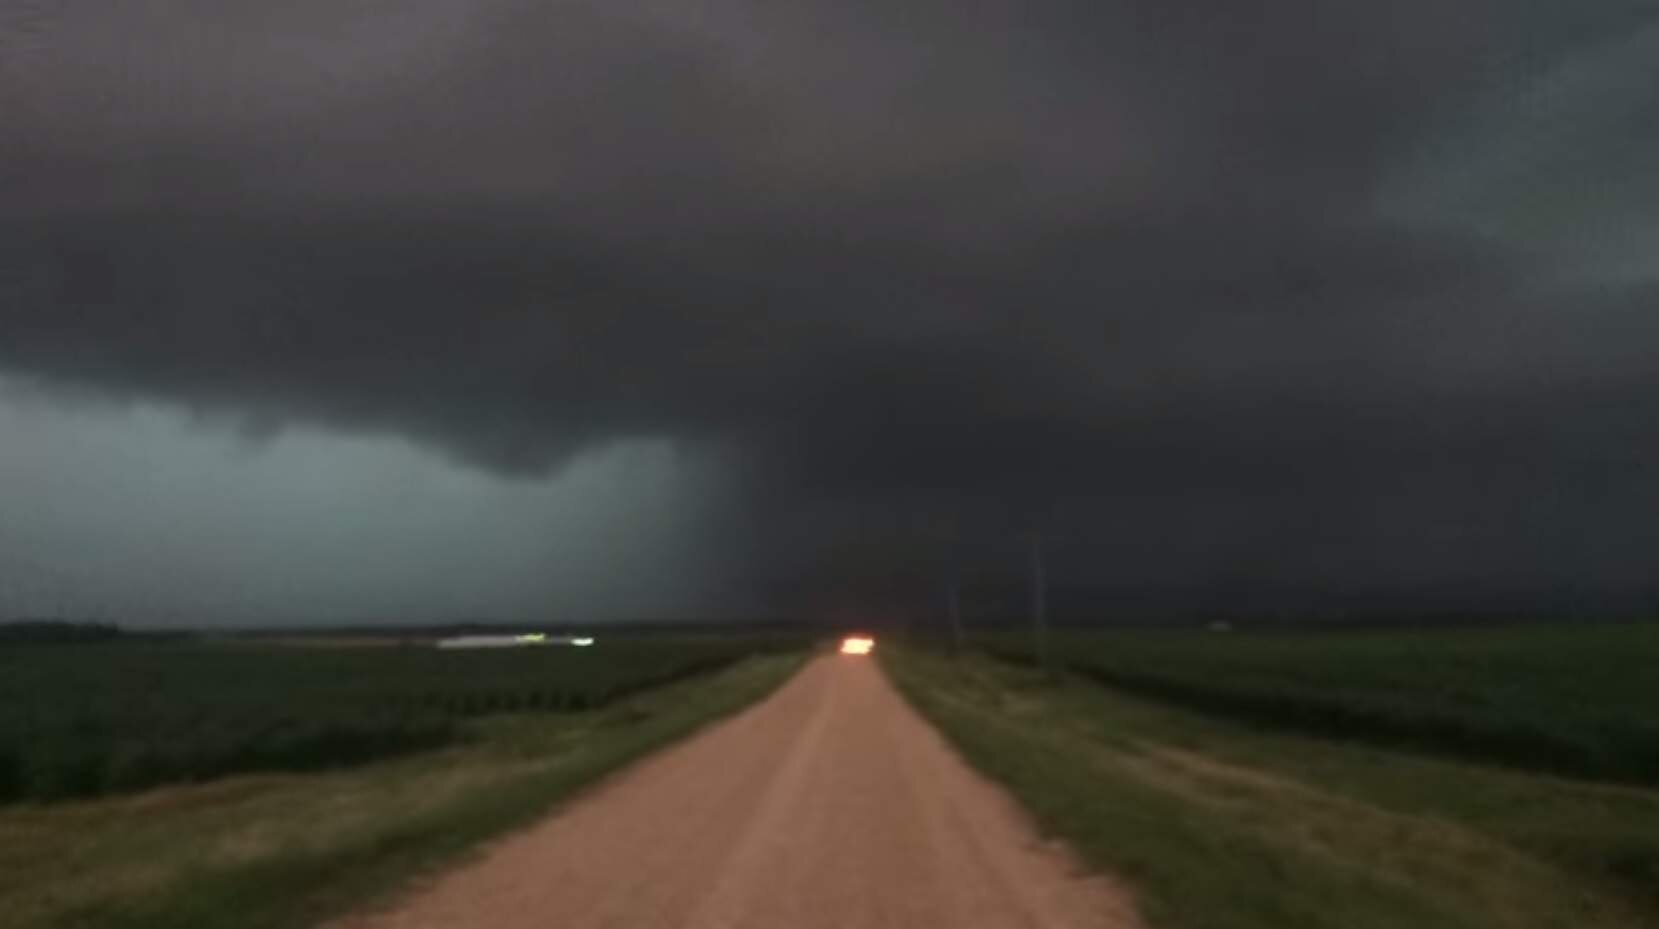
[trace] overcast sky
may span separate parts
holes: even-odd
[[[529,619],[893,607],[932,597],[949,531],[974,577],[1012,579],[1022,532],[1052,536],[1059,583],[1125,602],[1302,604],[1374,598],[1471,603],[1659,601],[1659,429],[1659,12],[1649,0],[1199,0],[881,0],[289,0],[15,0],[0,8],[0,594],[17,609],[70,608],[198,622],[297,622],[487,614]]]

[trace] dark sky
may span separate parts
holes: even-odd
[[[946,533],[985,584],[1017,571],[1020,533],[1051,535],[1058,583],[1082,610],[1098,604],[1611,603],[1659,593],[1659,473],[1659,13],[1650,0],[1197,0],[881,0],[289,0],[15,0],[0,6],[0,553],[15,605],[94,590],[99,608],[191,617],[669,615],[766,609],[882,608],[932,595]]]

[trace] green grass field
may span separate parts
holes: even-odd
[[[1209,713],[1314,734],[1506,763],[1522,768],[1645,784],[1659,784],[1659,623],[1624,625],[1566,625],[1420,631],[1246,632],[1058,632],[1052,655],[1068,668],[1123,690]],[[1028,637],[1000,633],[981,640],[994,654],[1029,660]]]
[[[762,635],[698,636],[640,635],[608,637],[591,649],[541,648],[442,652],[430,647],[339,648],[183,641],[159,644],[108,643],[0,647],[0,802],[92,796],[253,771],[311,771],[350,765],[447,745],[470,734],[463,720],[482,715],[521,712],[572,712],[598,707],[629,693],[735,662],[748,655],[802,646],[801,638]]]
[[[121,796],[0,808],[0,929],[300,929],[396,890],[411,878],[452,864],[483,840],[543,815],[586,784],[770,693],[799,667],[804,650],[744,658],[712,672],[617,698],[600,708],[557,713],[498,713],[461,720],[464,738],[438,750],[323,772],[244,775]]]
[[[1148,700],[1073,673],[1045,674],[1031,667],[970,654],[955,659],[931,650],[885,647],[881,660],[903,692],[978,768],[1010,789],[1051,833],[1067,838],[1089,862],[1125,881],[1153,929],[1629,929],[1659,926],[1659,791],[1385,748],[1372,742],[1329,739]],[[1254,655],[1295,655],[1318,674],[1317,647],[1274,643]],[[1148,653],[1174,653],[1182,639],[1148,643]],[[1327,670],[1326,686],[1339,692],[1344,680]],[[1494,652],[1503,654],[1504,633],[1495,634]],[[1521,638],[1527,645],[1550,640],[1538,634]],[[1197,645],[1207,657],[1225,645]],[[1127,636],[1109,639],[1127,653]],[[1459,649],[1472,640],[1456,633]]]

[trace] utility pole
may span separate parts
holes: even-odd
[[[949,556],[949,562],[947,568],[947,606],[951,626],[954,652],[961,653],[964,648],[964,638],[960,610],[960,577],[954,547]]]
[[[934,542],[942,544],[944,549],[943,566],[943,584],[953,652],[960,653],[965,649],[965,636],[962,623],[960,599],[961,571],[958,552],[961,534],[954,520],[946,520],[942,526],[937,523],[923,529],[924,534]]]
[[[1038,666],[1045,671],[1051,670],[1046,610],[1046,577],[1041,534],[1035,532],[1030,535],[1031,551],[1032,608],[1035,656]]]

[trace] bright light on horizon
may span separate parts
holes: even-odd
[[[841,642],[840,653],[847,655],[867,655],[871,653],[875,644],[873,638],[863,637],[848,637]]]

